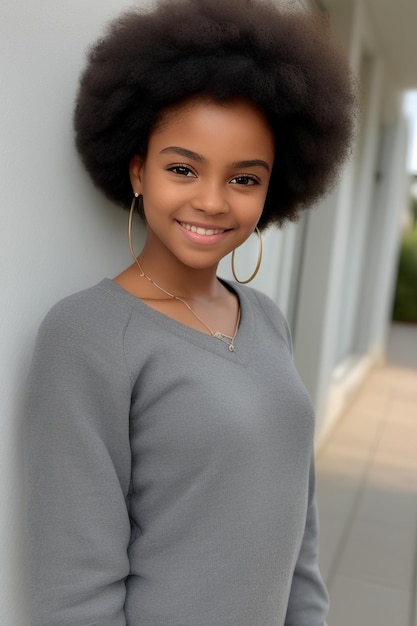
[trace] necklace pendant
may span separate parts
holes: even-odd
[[[227,344],[228,349],[230,352],[234,352],[234,346],[233,344],[234,338],[228,336],[219,331],[217,331],[212,334],[213,337],[222,341]]]

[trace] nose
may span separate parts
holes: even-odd
[[[224,184],[214,179],[208,180],[200,180],[198,185],[195,189],[195,193],[192,199],[192,205],[194,209],[211,215],[220,214],[228,212],[228,206]]]

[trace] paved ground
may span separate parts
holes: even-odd
[[[329,626],[417,626],[416,591],[417,569],[417,370],[409,367],[415,363],[417,369],[417,327],[411,333],[409,328],[394,328],[395,339],[391,337],[389,355],[394,355],[393,363],[374,371],[319,453],[317,461],[317,488],[320,511],[321,533],[321,568],[330,591],[331,601]],[[404,361],[408,367],[401,367],[401,344],[406,347]]]
[[[408,324],[394,323],[391,327],[387,348],[388,356],[388,360],[391,365],[398,365],[405,367],[417,369],[417,324]]]

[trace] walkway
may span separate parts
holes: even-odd
[[[401,358],[400,341],[393,336],[388,353],[393,353],[393,364],[374,370],[364,386],[319,453],[317,461],[317,489],[320,513],[321,535],[321,568],[330,592],[331,602],[329,626],[417,626],[416,588],[417,572],[417,370],[410,367],[411,361],[407,360],[407,367],[400,367]],[[407,352],[407,359],[415,359],[417,368],[417,327],[403,343]],[[401,341],[404,334],[400,328]]]

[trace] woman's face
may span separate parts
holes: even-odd
[[[131,159],[130,173],[133,190],[142,195],[148,231],[147,244],[168,252],[185,265],[196,269],[216,266],[220,259],[244,242],[255,229],[263,209],[274,158],[274,141],[272,132],[263,114],[250,104],[243,101],[221,104],[199,100],[193,100],[185,104],[169,110],[150,137],[146,158],[136,156]]]

